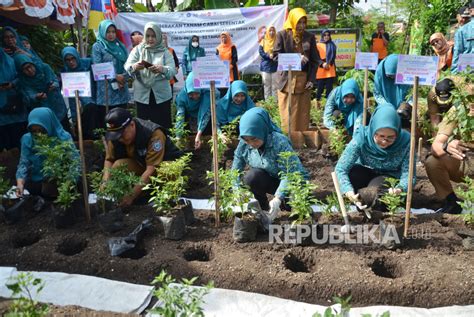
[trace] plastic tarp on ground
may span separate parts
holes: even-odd
[[[149,304],[152,297],[152,291],[153,287],[110,280],[91,276],[72,274],[49,272],[32,272],[33,276],[40,279],[45,282],[45,286],[36,299],[41,302],[50,303],[62,306],[71,305],[75,305],[91,309],[124,313],[141,313]],[[8,298],[11,297],[11,292],[5,285],[12,282],[11,278],[18,274],[17,269],[10,267],[0,267],[0,297]]]

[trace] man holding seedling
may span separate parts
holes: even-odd
[[[443,119],[439,126],[438,133],[432,145],[432,155],[426,160],[425,165],[427,174],[436,191],[437,195],[445,200],[444,206],[436,212],[444,213],[457,214],[462,213],[462,208],[458,203],[459,199],[454,192],[451,181],[457,182],[461,182],[465,176],[472,176],[473,172],[469,167],[474,163],[474,103],[471,99],[468,108],[461,104],[451,108]]]
[[[141,176],[141,182],[135,186],[132,194],[122,199],[121,206],[128,206],[132,204],[134,200],[140,196],[142,189],[149,181],[150,176],[154,174],[156,169],[163,160],[172,160],[180,156],[181,152],[177,149],[168,136],[166,130],[159,125],[152,122],[132,117],[131,113],[127,110],[119,107],[109,111],[105,118],[107,128],[105,137],[107,141],[106,154],[104,165],[103,181],[106,182],[110,176],[110,169],[123,164],[127,165],[128,169],[136,174]]]

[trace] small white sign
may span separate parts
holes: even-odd
[[[355,69],[363,69],[376,70],[376,69],[378,65],[378,54],[377,52],[373,53],[361,52],[356,52],[355,67]]]
[[[469,67],[470,65],[471,69],[474,69],[474,54],[460,54],[459,56],[457,72],[461,72],[467,69],[468,65]]]
[[[92,69],[95,82],[96,81],[105,80],[105,76],[108,79],[114,79],[116,74],[115,75],[115,70],[112,62],[107,62],[109,63],[104,63],[92,64]]]
[[[229,87],[230,84],[229,63],[228,61],[223,61],[219,59],[213,59],[200,59],[192,62],[192,67],[194,75],[194,88],[210,88],[211,81],[214,81],[217,88],[222,88]]]
[[[280,53],[282,54],[278,54],[278,71],[287,71],[290,69],[290,65],[292,71],[301,71],[301,55],[298,53]]]
[[[92,97],[91,91],[91,87],[90,72],[70,72],[68,73],[61,73],[62,85],[62,93],[64,97],[75,97],[75,92],[78,91],[80,97]]]
[[[398,61],[395,84],[400,84],[413,85],[417,75],[419,78],[419,85],[424,85],[433,86],[436,84],[437,72],[438,60],[438,56],[429,56],[407,55],[398,55]]]

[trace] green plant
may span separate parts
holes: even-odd
[[[311,122],[318,127],[322,127],[323,126],[324,108],[323,106],[319,107],[318,108],[316,99],[314,99],[311,101],[311,105],[310,114]]]
[[[165,317],[169,317],[204,316],[203,308],[201,307],[204,303],[203,298],[214,287],[212,281],[202,287],[193,287],[193,285],[197,279],[197,276],[190,279],[181,279],[181,284],[171,285],[172,283],[176,283],[176,281],[173,277],[162,270],[158,276],[152,281],[152,285],[159,285],[160,287],[153,292],[154,295],[160,302],[162,304],[150,310],[150,313],[159,315]]]
[[[238,116],[235,118],[229,123],[223,127],[222,128],[222,132],[226,137],[226,138],[229,142],[234,139],[238,137],[238,128],[241,116]]]
[[[303,174],[295,168],[297,156],[296,152],[281,152],[279,155],[279,161],[286,169],[280,173],[280,177],[287,180],[287,187],[286,192],[288,193],[289,203],[292,210],[289,217],[296,217],[292,224],[300,224],[306,221],[312,222],[312,215],[313,211],[311,206],[318,201],[313,197],[313,193],[317,186],[304,178]]]
[[[187,123],[184,119],[184,115],[180,115],[176,117],[176,119],[174,127],[169,129],[170,131],[172,140],[177,147],[182,150],[186,147],[187,143],[187,139],[190,133],[190,131],[187,127]],[[182,124],[176,124],[176,122],[182,122]]]
[[[9,180],[5,177],[6,167],[2,166],[0,166],[0,203],[2,202],[3,196],[8,190],[9,190],[10,186]]]
[[[464,200],[457,203],[465,210],[470,212],[462,215],[466,224],[470,225],[474,225],[474,217],[473,213],[474,209],[474,180],[469,177],[465,177],[464,182],[458,185],[455,189],[455,193],[460,199]]]
[[[340,157],[342,154],[345,148],[346,144],[346,139],[347,139],[344,126],[342,124],[343,119],[342,115],[338,117],[334,117],[334,119],[336,127],[333,129],[329,131],[329,137],[328,135],[329,143],[329,148],[332,153],[338,157]]]
[[[103,175],[104,171],[97,171],[89,174],[92,189],[102,201],[102,211],[105,212],[105,200],[110,200],[117,204],[123,197],[130,195],[133,191],[134,186],[141,183],[140,177],[129,171],[127,165],[123,164],[116,167],[108,169],[109,177],[107,181],[103,181]]]
[[[7,288],[12,291],[12,297],[19,297],[13,301],[13,302],[5,316],[10,317],[24,316],[27,317],[37,317],[46,316],[49,310],[48,305],[40,303],[33,299],[33,291],[38,295],[42,290],[46,284],[40,279],[35,277],[30,273],[22,272],[10,279],[14,283],[6,284]]]
[[[333,297],[333,302],[337,303],[335,304],[340,304],[341,308],[341,312],[338,312],[334,309],[330,307],[327,308],[322,316],[320,313],[316,313],[311,317],[344,317],[348,316],[351,308],[350,302],[352,298],[351,294],[349,296],[345,298],[341,297],[336,297],[338,296]],[[383,315],[376,315],[376,317],[390,317],[390,313],[391,312],[387,311],[383,313],[381,314]],[[365,317],[370,317],[373,315],[369,314],[363,314],[360,316]]]
[[[96,139],[93,142],[95,148],[98,152],[103,153],[105,152],[105,136],[106,130],[103,128],[97,128],[93,130],[94,135]]]
[[[363,95],[364,91],[365,71],[363,70],[352,69],[348,71],[340,78],[339,82],[341,83],[348,79],[354,79],[356,82],[358,86],[361,93]],[[373,73],[369,71],[368,74],[368,92],[372,94],[373,94],[375,86],[374,81],[374,75]]]
[[[474,126],[474,116],[470,115],[470,108],[474,101],[474,95],[472,92],[473,79],[471,74],[463,72],[459,74],[459,81],[452,93],[453,97],[453,104],[456,108],[456,113],[449,113],[448,120],[457,123],[453,131],[453,137],[456,136],[460,138],[464,142],[473,142]]]
[[[76,185],[70,181],[66,181],[66,182],[60,184],[58,188],[58,195],[55,201],[53,201],[64,209],[64,210],[70,208],[75,200],[77,200],[80,196],[78,192],[77,191]]]
[[[185,188],[188,181],[188,176],[183,175],[183,172],[190,169],[189,164],[190,163],[192,154],[188,153],[173,161],[168,161],[162,162],[158,168],[156,168],[156,176],[150,176],[150,183],[145,186],[144,190],[151,190],[151,197],[148,202],[152,202],[155,209],[159,214],[167,214],[171,212],[173,208],[177,206],[179,198],[185,193]]]
[[[389,213],[392,217],[396,215],[397,211],[403,204],[404,200],[404,196],[407,194],[402,192],[398,194],[392,193],[391,193],[387,191],[379,200],[386,205],[387,209]],[[388,188],[396,188],[399,182],[399,180],[395,178],[386,178],[385,180],[387,189]]]
[[[227,143],[228,141],[226,137],[223,133],[218,133],[217,136],[217,156],[219,161],[222,161],[224,154],[227,148]],[[208,141],[211,151],[212,155],[214,152],[214,145],[213,140],[211,137]]]
[[[270,116],[272,120],[277,126],[281,128],[281,121],[279,109],[277,100],[272,96],[266,99],[268,100],[263,100],[259,101],[258,105],[266,110]]]
[[[339,210],[339,205],[338,201],[337,194],[333,192],[330,195],[326,196],[324,202],[322,202],[322,214],[328,216],[332,215],[334,210]]]
[[[218,189],[219,207],[221,218],[226,221],[232,219],[234,209],[233,206],[238,206],[243,213],[246,209],[244,204],[248,203],[253,197],[253,195],[245,185],[239,183],[239,171],[231,169],[226,170],[221,168],[219,171],[219,185]],[[214,185],[214,172],[207,171],[207,177],[210,181],[210,185]]]

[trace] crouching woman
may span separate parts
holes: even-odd
[[[254,195],[263,210],[269,210],[271,214],[277,214],[285,197],[285,193],[287,186],[287,180],[280,177],[280,172],[286,172],[286,167],[281,161],[279,155],[283,152],[294,151],[287,137],[283,135],[271,120],[267,112],[258,106],[245,112],[241,117],[239,126],[240,134],[240,142],[234,154],[233,169],[243,172],[245,167],[249,165],[250,169],[245,175],[243,179],[244,183],[249,186],[251,191]],[[293,155],[290,173],[300,171],[307,179],[307,173],[298,157]],[[268,203],[266,193],[274,195],[274,198]]]
[[[393,188],[389,188],[389,192],[400,194],[406,191],[408,186],[409,152],[410,134],[406,131],[401,129],[401,121],[393,105],[382,105],[377,108],[372,117],[368,126],[361,127],[347,146],[336,166],[335,170],[340,183],[341,190],[358,208],[363,209],[376,201],[361,200],[358,191],[367,187],[374,187],[378,190],[382,188],[386,177],[399,178],[399,183]]]

